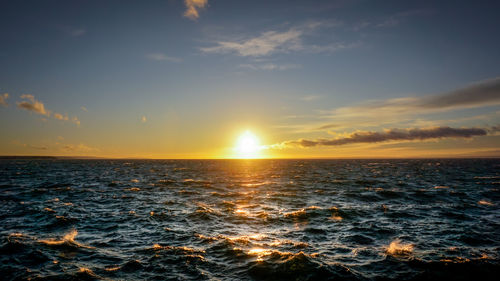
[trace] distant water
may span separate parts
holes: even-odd
[[[0,280],[143,280],[495,280],[500,274],[500,160],[475,159],[463,160],[194,160],[11,160],[0,160]]]

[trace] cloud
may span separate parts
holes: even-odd
[[[300,100],[309,102],[312,101],[316,100],[321,98],[321,96],[317,95],[306,95],[308,96],[304,96],[300,98]]]
[[[41,115],[50,116],[50,111],[46,111],[44,104],[36,100],[35,100],[33,95],[26,94],[22,94],[24,95],[21,95],[21,99],[25,99],[25,101],[18,102],[17,104],[18,108],[19,108],[34,112]]]
[[[286,70],[300,68],[300,65],[292,64],[283,64],[283,65],[271,63],[266,63],[264,64],[240,64],[239,66],[240,68],[244,68],[252,70]]]
[[[85,35],[87,32],[87,30],[86,29],[81,27],[67,26],[58,26],[58,30],[59,29],[63,32],[72,37],[77,37]]]
[[[46,146],[40,145],[42,146],[36,145],[29,145],[27,146],[33,149],[42,150],[46,150],[49,148]]]
[[[186,11],[184,12],[184,16],[192,20],[197,20],[199,17],[199,10],[204,8],[208,5],[208,0],[184,0],[185,5],[186,7]]]
[[[263,33],[259,36],[238,42],[234,41],[223,41],[217,42],[217,45],[212,47],[201,48],[202,51],[208,53],[223,53],[234,52],[241,56],[263,56],[278,52],[287,52],[293,50],[298,50],[303,48],[300,38],[303,33],[303,31],[296,29],[291,29],[285,32],[269,31]]]
[[[328,124],[326,125],[321,126],[317,129],[320,130],[330,129],[335,128],[340,126],[336,124]]]
[[[71,120],[72,122],[78,126],[80,126],[81,123],[79,119],[77,118],[79,117],[73,116]]]
[[[36,100],[34,96],[29,94],[23,94],[20,98],[24,100],[16,103],[19,108],[49,117],[53,117],[55,119],[63,121],[70,121],[74,123],[78,126],[80,125],[80,121],[78,117],[74,116],[70,119],[67,114],[64,115],[56,112],[52,113],[51,111],[46,109],[44,104],[41,102]],[[47,119],[43,117],[42,121],[47,121]]]
[[[82,35],[86,34],[87,30],[82,28],[79,28],[75,29],[71,29],[69,32],[70,35],[74,37],[82,36]]]
[[[53,116],[56,119],[65,121],[69,120],[68,116],[66,115],[63,116],[62,114],[58,113],[54,113]]]
[[[87,112],[88,112],[88,109],[84,106],[82,106],[80,107],[82,111]]]
[[[313,53],[331,53],[344,49],[350,49],[358,47],[362,45],[360,42],[346,43],[340,42],[336,42],[338,43],[333,43],[325,45],[312,45],[308,46],[305,48],[308,52]]]
[[[62,147],[62,149],[66,151],[77,152],[85,152],[98,151],[98,149],[91,147],[88,146],[82,143],[81,143],[77,145],[69,144],[67,144]]]
[[[204,47],[199,49],[205,53],[231,53],[245,57],[259,57],[268,56],[277,53],[288,53],[300,51],[308,53],[322,53],[326,52],[330,53],[343,49],[355,48],[361,45],[359,42],[355,43],[333,42],[325,42],[323,45],[309,44],[306,39],[313,37],[319,38],[324,42],[326,38],[331,38],[323,33],[318,31],[325,28],[330,29],[342,25],[338,22],[318,21],[298,25],[296,25],[284,31],[276,30],[270,30],[251,37],[216,41],[214,46]]]
[[[353,122],[358,123],[364,122],[373,123],[373,121],[383,122],[385,119],[395,121],[397,116],[400,120],[402,116],[408,116],[463,109],[479,107],[500,105],[500,77],[499,77],[472,84],[468,86],[448,92],[436,95],[430,95],[422,97],[407,97],[366,102],[357,106],[336,108],[334,111],[323,112],[323,117],[327,117],[338,123],[348,124]]]
[[[432,14],[434,12],[431,10],[426,10],[421,9],[417,10],[411,10],[402,12],[392,15],[376,25],[376,27],[391,27],[399,25],[401,22],[408,18],[418,16],[424,16]]]
[[[436,127],[432,128],[420,128],[398,129],[391,129],[380,132],[364,131],[352,133],[344,137],[329,139],[320,139],[312,140],[302,139],[283,142],[279,144],[271,145],[270,148],[280,148],[292,146],[298,147],[335,146],[360,143],[375,143],[391,141],[420,141],[432,139],[453,138],[470,138],[476,136],[484,136],[488,134],[488,129],[478,128],[462,128],[440,127]]]
[[[43,145],[36,145],[23,143],[18,140],[14,140],[13,139],[12,144],[19,146],[25,147],[33,149],[42,150],[47,150],[48,148],[47,146]]]
[[[8,106],[8,103],[5,101],[9,98],[9,94],[7,93],[3,93],[5,94],[0,95],[0,105],[4,106]]]
[[[500,106],[500,77],[481,81],[458,89],[434,95],[429,95],[421,97],[406,97],[383,100],[372,100],[357,105],[341,107],[331,110],[317,110],[317,115],[306,115],[302,121],[295,121],[293,126],[286,125],[281,128],[291,128],[287,131],[294,133],[308,133],[332,129],[336,131],[349,128],[372,129],[376,127],[420,127],[447,126],[458,126],[455,124],[472,124],[471,121],[480,121],[484,124],[488,124],[488,120],[494,121],[498,119],[500,111],[496,111],[486,114],[448,119],[435,119],[433,114],[473,108]]]
[[[147,54],[146,57],[151,60],[158,61],[165,61],[174,62],[178,63],[182,61],[182,59],[175,57],[168,56],[162,53],[149,53],[151,54]]]
[[[422,99],[416,103],[416,107],[433,109],[474,107],[500,104],[500,77],[490,79],[476,83],[464,88],[455,90],[438,96],[430,96]]]
[[[490,134],[495,134],[500,132],[500,125],[498,125],[490,127],[488,131],[489,131]]]

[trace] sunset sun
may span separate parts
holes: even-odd
[[[259,156],[259,152],[261,148],[259,138],[251,132],[249,131],[245,131],[244,133],[240,135],[238,139],[235,147],[236,155],[239,158],[258,158]]]

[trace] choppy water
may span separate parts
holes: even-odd
[[[116,280],[363,280],[419,280],[440,279],[473,280],[496,279],[500,272],[500,160],[203,160],[0,160],[0,279],[65,280],[95,279]]]

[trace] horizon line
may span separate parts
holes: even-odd
[[[441,157],[437,156],[423,157],[277,157],[255,158],[158,158],[136,157],[111,157],[89,156],[68,156],[46,155],[0,155],[0,160],[11,159],[22,159],[20,158],[29,159],[67,159],[90,160],[393,160],[414,159],[418,160],[423,159],[500,159],[500,156],[457,156]]]

